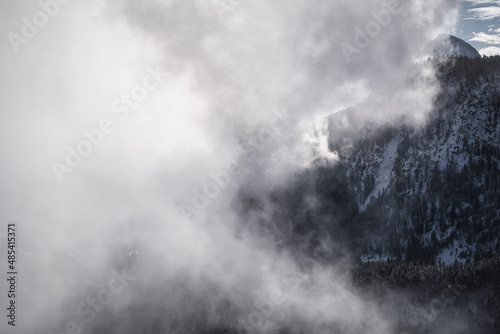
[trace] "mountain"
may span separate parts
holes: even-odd
[[[462,56],[470,58],[477,58],[482,57],[477,50],[469,44],[461,39],[451,35],[445,34],[440,34],[437,38],[430,42],[427,46],[423,51],[425,57],[453,56]]]
[[[259,226],[249,227],[262,230],[272,229],[272,235],[279,235],[278,242],[290,248],[307,240],[311,251],[327,236],[333,240],[339,253],[336,260],[346,256],[368,261],[394,259],[432,263],[461,263],[490,258],[500,253],[500,56],[487,58],[452,57],[448,62],[436,59],[426,61],[436,67],[441,89],[428,120],[424,125],[414,125],[403,118],[381,124],[368,121],[363,116],[374,112],[370,101],[329,116],[329,149],[338,154],[339,162],[334,164],[318,164],[298,174],[283,187],[273,190],[269,196],[273,213],[260,219]],[[241,212],[251,218],[268,203],[257,195],[247,193],[242,195]]]
[[[394,318],[397,333],[497,333],[500,325],[500,149],[500,56],[487,58],[452,57],[431,58],[415,66],[434,65],[441,88],[426,123],[416,125],[404,117],[376,123],[365,117],[374,111],[374,103],[368,99],[360,105],[332,114],[328,119],[328,148],[339,156],[336,163],[326,163],[319,158],[317,164],[293,176],[286,185],[273,189],[265,199],[261,193],[244,192],[238,203],[242,215],[250,222],[244,228],[275,238],[278,249],[293,252],[297,257],[310,256],[321,263],[336,263],[340,273],[349,273],[348,281]]]
[[[345,180],[344,190],[357,205],[350,227],[354,250],[366,261],[393,258],[449,263],[485,259],[500,253],[500,57],[487,59],[459,57],[444,65],[435,61],[442,89],[429,120],[424,126],[413,126],[403,121],[380,126],[364,122],[357,116],[367,112],[368,105],[364,105],[332,115],[330,119],[330,148],[340,154],[340,166],[334,167],[331,172]],[[352,132],[353,124],[364,124],[356,130]]]
[[[452,56],[438,59],[431,58],[414,66],[434,66],[441,88],[426,123],[415,125],[406,116],[389,120],[384,124],[366,119],[377,107],[369,98],[361,104],[328,116],[328,147],[340,158],[334,164],[321,161],[294,176],[283,186],[273,188],[267,196],[249,189],[243,190],[236,204],[247,224],[244,228],[275,239],[278,250],[290,252],[298,258],[304,272],[312,271],[317,262],[336,265],[335,275],[342,275],[362,295],[373,301],[394,323],[393,333],[468,333],[489,334],[498,333],[500,324],[500,56],[487,58]],[[283,328],[275,333],[302,333]]]

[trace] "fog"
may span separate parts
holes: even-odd
[[[243,216],[238,208],[242,194],[250,192],[266,197],[270,190],[283,185],[318,158],[335,164],[336,154],[326,149],[325,116],[364,101],[373,101],[374,113],[364,117],[381,123],[409,113],[417,123],[424,120],[438,91],[431,69],[423,69],[415,90],[415,53],[437,34],[452,30],[457,16],[456,1],[314,1],[158,1],[52,1],[47,21],[34,30],[23,26],[42,10],[37,1],[6,1],[0,5],[3,28],[0,127],[2,163],[0,177],[2,223],[17,222],[18,270],[18,316],[15,329],[1,321],[2,333],[112,333],[201,332],[201,328],[243,328],[260,333],[275,333],[286,327],[294,333],[393,333],[392,317],[350,287],[346,273],[331,261],[317,261],[316,256],[276,246],[279,236],[257,234],[251,224],[272,217],[264,205],[257,216]],[[134,270],[123,291],[100,294],[101,301],[113,296],[106,305],[78,307],[104,289],[113,290],[109,284],[123,270]],[[326,237],[321,250],[327,254],[335,242]]]

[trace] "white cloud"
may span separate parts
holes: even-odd
[[[0,168],[0,210],[5,218],[20,221],[22,247],[36,255],[23,261],[22,316],[19,333],[60,332],[66,322],[73,319],[77,305],[103,288],[115,263],[128,260],[128,252],[139,246],[142,258],[155,264],[151,267],[141,264],[145,297],[138,300],[130,299],[133,306],[156,305],[147,296],[161,288],[194,303],[193,293],[184,293],[171,277],[188,277],[185,287],[209,285],[240,307],[242,318],[253,312],[249,306],[269,296],[288,268],[295,275],[294,260],[251,234],[235,237],[240,228],[274,218],[270,210],[251,218],[241,217],[233,204],[251,186],[263,198],[268,198],[265,171],[272,169],[280,177],[295,173],[296,155],[286,158],[289,152],[300,155],[304,130],[318,116],[363,96],[359,93],[371,89],[373,100],[388,106],[375,117],[389,119],[404,111],[426,111],[431,107],[438,89],[426,79],[419,89],[407,86],[409,72],[414,71],[413,50],[454,19],[455,4],[447,0],[416,0],[405,2],[400,12],[389,17],[387,11],[374,3],[367,6],[365,1],[316,1],[312,7],[308,0],[244,1],[222,20],[209,1],[179,1],[93,0],[68,4],[50,24],[16,54],[9,48],[0,49],[3,74],[0,81],[4,96],[0,101],[0,152],[4,162]],[[336,322],[354,326],[357,333],[368,326],[373,334],[391,331],[380,309],[358,298],[338,279],[327,280],[339,288],[315,284],[319,297],[308,292],[310,280],[289,297],[293,319],[309,324]],[[91,130],[103,117],[111,117],[118,128],[60,184],[50,164],[66,160],[66,148],[84,140],[82,129]],[[193,220],[200,230],[187,236],[184,230],[190,226],[176,208],[177,201],[193,202],[212,183],[212,175],[223,173],[231,160],[241,162],[241,169]],[[127,117],[123,121],[110,108],[115,100],[142,82],[147,67],[157,65],[170,76]],[[369,44],[347,64],[339,46],[344,39],[353,45],[357,30],[376,25],[374,10],[384,13],[384,27],[372,39],[362,32]],[[0,27],[22,34],[23,16],[34,16],[23,1],[0,5]],[[294,116],[270,145],[262,146],[264,131],[280,111]],[[180,305],[175,299],[162,301],[162,319],[169,321],[191,315],[191,304]],[[254,158],[242,157],[242,138],[263,148]],[[127,310],[116,300],[107,308],[112,315]],[[106,319],[103,315],[86,328],[87,333]],[[285,160],[274,159],[283,148]],[[116,331],[131,333],[124,325]],[[319,329],[307,333],[325,333]]]
[[[484,7],[469,9],[468,12],[471,13],[471,16],[466,18],[467,19],[480,20],[490,20],[495,18],[500,17],[500,7],[492,6],[488,6],[490,7]]]
[[[467,2],[474,6],[478,5],[493,4],[500,4],[500,0],[466,0],[463,2]]]
[[[500,44],[500,35],[488,34],[483,32],[475,33],[474,31],[474,37],[468,40],[471,41],[480,42],[488,44]]]
[[[500,55],[500,47],[496,47],[490,46],[491,47],[482,48],[484,49],[479,50],[479,52],[481,55],[490,57],[491,56]]]

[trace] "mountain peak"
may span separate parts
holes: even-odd
[[[470,58],[476,58],[481,57],[478,51],[473,47],[469,44],[463,40],[452,35],[446,34],[440,34],[437,38],[430,42],[427,46],[423,51],[427,57],[448,56],[462,56]]]

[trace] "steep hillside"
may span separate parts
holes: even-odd
[[[337,152],[340,161],[334,164],[325,164],[321,162],[297,175],[283,187],[272,190],[267,198],[250,193],[243,193],[238,204],[242,213],[251,221],[246,228],[257,230],[263,235],[274,235],[278,243],[292,249],[298,245],[313,251],[322,240],[329,237],[338,253],[331,258],[337,261],[347,257],[366,261],[395,259],[450,263],[471,261],[488,258],[500,254],[500,69],[500,57],[486,59],[459,57],[442,60],[429,60],[436,66],[441,89],[429,118],[424,124],[416,125],[404,118],[389,121],[384,125],[372,123],[363,116],[372,112],[370,100],[354,108],[335,113],[329,117],[329,149]]]
[[[355,238],[354,247],[363,259],[400,258],[424,260],[441,260],[448,263],[489,257],[500,252],[500,181],[499,177],[500,159],[500,57],[485,59],[470,59],[462,57],[451,59],[445,64],[436,63],[442,88],[430,120],[423,126],[412,126],[403,121],[376,127],[359,119],[363,112],[364,105],[332,115],[330,119],[330,148],[339,152],[341,161],[334,174],[344,169],[347,181],[345,185],[354,195],[359,210],[351,225]],[[353,124],[365,124],[359,131],[342,136],[337,135]]]

